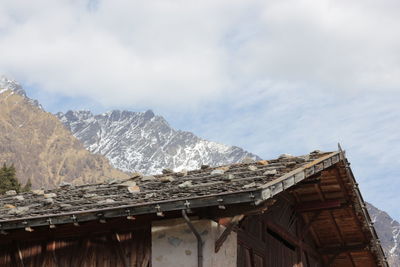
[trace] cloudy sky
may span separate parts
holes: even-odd
[[[345,148],[366,200],[387,211],[396,219],[400,219],[400,136],[400,1],[396,0],[314,0],[275,0],[251,1],[247,0],[205,1],[163,0],[146,1],[120,0],[106,1],[0,0],[0,72],[21,82],[31,97],[39,100],[47,110],[53,112],[85,108],[99,113],[111,109],[127,109],[137,111],[151,109],[163,116],[176,128],[192,131],[205,138],[224,143],[240,146],[265,158],[272,158],[282,153],[303,154],[316,149],[336,150],[338,141]]]

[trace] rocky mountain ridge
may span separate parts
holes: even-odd
[[[34,188],[54,188],[64,181],[78,184],[99,182],[111,177],[116,178],[127,178],[126,174],[112,167],[106,159],[100,155],[94,155],[85,149],[79,140],[75,138],[53,114],[44,111],[37,101],[29,99],[20,84],[5,77],[0,77],[0,163],[12,164],[16,167],[18,179],[23,183],[30,179]]]
[[[374,223],[375,230],[376,230],[389,263],[390,267],[400,267],[400,223],[393,219],[385,212],[375,207],[371,204],[367,202],[367,208],[370,214],[372,222]]]
[[[136,112],[115,110],[106,113],[95,115],[88,111],[71,111],[56,114],[64,124],[84,145],[89,151],[106,156],[115,167],[124,171],[139,172],[146,174],[152,174],[159,173],[165,168],[173,169],[178,171],[184,169],[190,170],[198,168],[202,165],[216,166],[240,161],[247,157],[259,159],[257,156],[237,147],[224,145],[199,138],[192,133],[173,129],[163,117],[155,115],[151,110],[144,112]]]

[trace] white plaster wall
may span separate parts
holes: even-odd
[[[183,219],[174,219],[172,220],[164,220],[153,222],[152,229],[152,267],[197,267],[197,240]],[[209,220],[197,220],[191,218],[193,225],[201,235],[204,243],[203,250],[203,267],[215,267],[219,266],[236,267],[237,241],[237,237],[235,232],[231,232],[218,253],[214,253],[215,242],[226,227],[218,225],[216,222]]]

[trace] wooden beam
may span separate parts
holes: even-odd
[[[314,230],[312,226],[311,227],[309,231],[311,232],[314,241],[319,248],[321,246],[321,242],[318,236]],[[308,218],[307,214],[299,214],[299,217],[303,219],[303,222],[307,224],[308,223],[310,219]],[[296,191],[293,191],[292,193],[297,203],[299,203],[301,202],[301,198],[300,197]]]
[[[297,237],[293,236],[291,233],[287,232],[284,228],[279,225],[278,225],[271,221],[265,221],[267,227],[278,234],[283,238],[293,244],[297,247],[302,247],[302,249],[313,255],[316,258],[320,258],[320,254],[313,248],[308,244],[304,242]]]
[[[12,266],[20,267],[24,267],[25,266],[23,260],[23,256],[19,246],[17,243],[15,243],[10,246],[10,255]]]
[[[328,200],[326,201],[319,201],[305,202],[298,204],[295,208],[297,212],[303,212],[318,211],[332,209],[337,209],[342,207],[341,201],[339,200]]]
[[[332,214],[331,210],[328,210],[328,217],[331,222],[332,223],[339,238],[341,245],[344,246],[345,244],[344,239],[335,219]],[[322,190],[320,185],[318,183],[315,187],[317,191],[320,196],[320,199],[325,202],[327,202]],[[340,205],[340,200],[339,203],[339,208],[341,204]]]
[[[313,222],[318,218],[322,211],[316,211],[307,223],[303,228],[302,231],[301,231],[299,236],[302,241],[310,229],[312,225]]]
[[[347,202],[350,202],[350,198],[346,189],[346,187],[341,176],[339,169],[335,169],[334,171],[335,177],[344,195]],[[355,222],[358,227],[364,238],[365,243],[368,239],[363,229],[363,227],[355,212],[354,208],[352,208],[351,207],[350,212]]]
[[[298,248],[296,248],[297,259],[297,263],[295,263],[294,267],[303,267],[303,248],[301,243],[300,243]],[[302,236],[304,232],[304,228],[302,228],[300,224],[297,223],[296,226],[296,230],[297,236],[299,236],[301,241],[304,238],[300,237]],[[299,216],[298,214],[297,216]]]
[[[321,184],[315,184],[314,187],[318,194],[321,201],[325,201],[325,197],[322,192],[320,185]]]
[[[84,266],[84,263],[86,259],[87,255],[91,245],[89,239],[85,239],[81,240],[81,245],[80,243],[81,248],[80,250],[80,254],[77,258],[77,266],[80,267]]]
[[[328,260],[326,264],[327,267],[329,267],[333,264],[335,260],[339,255],[341,253],[336,253],[332,255]]]
[[[354,252],[359,252],[364,251],[367,249],[368,245],[366,244],[359,244],[355,245],[344,246],[332,247],[327,247],[318,249],[318,251],[320,254],[327,255],[333,255],[339,253],[339,254],[343,253]]]
[[[107,235],[107,238],[109,242],[112,246],[115,251],[122,262],[124,267],[129,267],[129,263],[127,259],[123,250],[123,247],[121,246],[119,238],[118,233],[114,233],[114,235],[110,236],[111,235]]]
[[[51,252],[53,260],[56,265],[56,266],[60,266],[60,262],[59,264],[58,258],[56,254],[56,241],[53,239],[51,242]]]
[[[356,267],[356,265],[350,252],[347,252],[346,254],[350,261],[353,267]]]
[[[331,211],[328,211],[328,215],[329,215],[328,217],[331,222],[332,223],[339,238],[340,242],[343,245],[341,246],[345,245],[345,241],[342,234],[340,229],[334,217],[333,216]]]
[[[231,232],[233,228],[237,225],[240,220],[243,219],[244,215],[239,215],[232,218],[232,219],[226,228],[220,236],[215,242],[215,253],[218,253],[219,250]]]

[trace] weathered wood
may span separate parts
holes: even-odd
[[[311,228],[312,227],[312,223],[318,218],[322,211],[320,210],[315,212],[314,212],[312,216],[305,226],[303,228],[299,235],[299,237],[302,241],[306,235]]]
[[[367,249],[368,245],[366,244],[358,244],[356,245],[342,246],[334,247],[330,247],[317,249],[320,254],[329,255],[331,255],[339,253],[339,254],[343,253],[352,252],[357,252],[364,251]]]
[[[341,253],[337,253],[333,254],[330,258],[329,257],[326,263],[326,266],[329,267],[332,265],[335,260],[339,255]]]
[[[300,238],[300,232],[305,226],[299,214],[296,213],[292,204],[295,202],[293,197],[285,195],[286,193],[276,197],[276,203],[263,214],[248,216],[241,222],[238,232],[238,254],[244,256],[238,256],[238,267],[249,266],[269,266],[307,266],[307,260],[305,255],[310,254],[319,260],[321,259],[319,253],[313,248],[314,244],[309,240],[303,242]],[[292,202],[287,200],[291,198]],[[247,260],[246,255],[249,255]],[[261,230],[257,230],[261,227]]]
[[[233,229],[239,222],[244,216],[242,215],[237,215],[239,216],[235,216],[226,227],[226,228],[220,236],[215,242],[215,253],[218,253],[219,250],[227,238],[230,234]]]
[[[90,240],[88,239],[84,239],[86,240],[81,241],[81,247],[80,245],[81,251],[78,255],[77,260],[77,267],[83,267],[84,262],[88,252],[90,244]]]
[[[115,234],[111,236],[107,236],[108,240],[112,246],[114,250],[120,259],[124,266],[125,267],[129,267],[129,264],[127,260],[124,255],[123,250],[123,249],[121,246],[117,236],[117,233],[113,233]]]
[[[352,257],[350,252],[349,252],[345,254],[348,256],[346,257],[348,257],[353,267],[356,267],[356,265],[354,261],[353,257]]]
[[[308,202],[304,202],[297,205],[296,206],[296,211],[299,212],[308,212],[326,210],[336,209],[341,208],[343,207],[341,201],[342,200],[329,200],[327,201],[322,201]]]
[[[18,244],[14,243],[9,249],[11,250],[8,250],[11,255],[11,260],[12,266],[20,267],[24,267],[25,266],[23,260],[20,248],[19,248]]]
[[[151,251],[147,250],[145,251],[145,255],[143,259],[141,267],[147,267],[149,265],[150,257],[150,252]]]
[[[133,235],[127,233],[120,234],[125,237],[119,242],[115,236],[115,232],[111,230],[107,233],[71,237],[67,239],[45,238],[42,240],[33,242],[15,241],[12,246],[8,245],[4,245],[0,246],[0,266],[8,267],[41,266],[45,267],[82,266],[124,266],[128,267],[135,266],[139,267],[143,266],[148,267],[150,263],[151,247],[150,239],[151,237],[149,226],[147,229],[138,230],[134,230]],[[20,249],[16,246],[22,245]],[[127,253],[125,255],[125,249],[127,249]],[[112,241],[113,236],[116,238]],[[130,263],[134,260],[134,264]]]
[[[309,253],[318,258],[320,257],[319,253],[313,249],[310,245],[302,241],[297,238],[292,236],[291,234],[286,232],[284,229],[277,225],[271,222],[269,222],[268,221],[267,226],[277,232],[290,242],[291,242],[298,247],[300,246]]]

